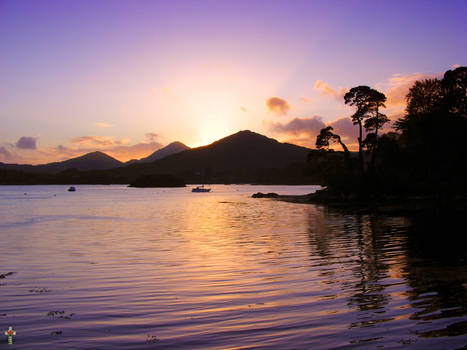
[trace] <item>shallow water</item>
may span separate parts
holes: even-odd
[[[467,345],[467,253],[461,244],[452,238],[455,227],[428,219],[344,214],[318,206],[248,198],[257,191],[296,194],[313,192],[313,186],[213,186],[212,193],[191,193],[189,188],[167,189],[139,189],[120,186],[78,186],[75,193],[66,192],[66,186],[0,186],[0,274],[16,272],[0,279],[0,332],[12,326],[17,332],[12,349],[340,349],[382,348],[389,349],[457,349]]]

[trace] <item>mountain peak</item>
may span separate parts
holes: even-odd
[[[92,157],[98,157],[109,158],[116,159],[108,155],[107,154],[100,151],[93,151],[95,152],[90,152],[80,156],[79,156],[75,158]]]
[[[189,149],[191,148],[182,143],[178,141],[175,141],[162,148],[158,150],[157,150],[148,156],[137,161],[132,161],[132,163],[138,162],[139,163],[143,163],[152,162],[166,157],[170,155],[175,154]]]
[[[248,130],[243,130],[223,138],[219,140],[214,142],[213,144],[241,143],[280,143],[276,140],[252,131]]]
[[[112,157],[100,151],[94,151],[62,162],[46,164],[44,167],[48,167],[56,171],[60,171],[69,168],[75,168],[81,170],[101,169],[105,169],[114,168],[122,165],[123,163]]]

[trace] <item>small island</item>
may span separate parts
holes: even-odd
[[[168,174],[150,174],[139,177],[128,186],[131,187],[147,188],[154,187],[184,187],[186,186],[185,182],[181,179],[175,176]]]

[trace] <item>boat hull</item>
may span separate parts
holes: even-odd
[[[200,188],[194,188],[193,187],[192,192],[210,192],[211,190],[212,189]]]

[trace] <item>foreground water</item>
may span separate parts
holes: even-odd
[[[343,214],[322,207],[248,198],[252,193],[260,191],[296,194],[312,192],[315,187],[259,186],[219,186],[210,193],[191,193],[189,188],[169,189],[138,189],[121,186],[78,186],[77,192],[69,193],[64,186],[0,186],[0,276],[0,334],[11,326],[17,331],[12,348],[21,349],[358,349],[362,348],[457,349],[467,345],[467,255],[448,225],[434,225],[429,218],[418,219]],[[5,335],[0,346],[8,346]]]

